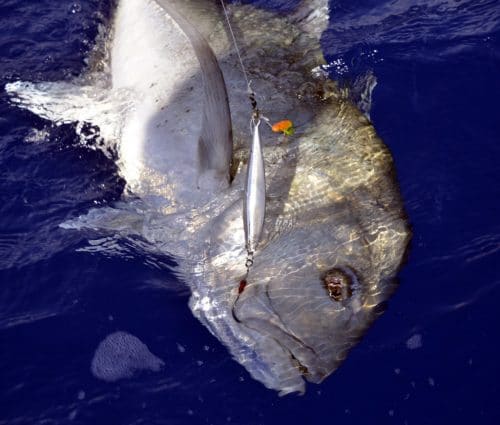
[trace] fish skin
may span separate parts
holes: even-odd
[[[261,133],[266,177],[267,205],[263,231],[250,273],[246,275],[245,231],[243,222],[245,171],[249,156],[249,106],[247,89],[217,1],[171,0],[171,4],[204,36],[216,56],[226,84],[232,121],[233,147],[232,184],[208,193],[198,187],[199,164],[191,160],[201,128],[202,108],[195,109],[192,127],[183,139],[187,146],[164,144],[161,135],[148,125],[140,141],[125,137],[126,123],[121,129],[119,165],[122,175],[130,175],[129,186],[143,201],[137,209],[132,203],[121,211],[109,209],[111,219],[106,220],[106,210],[79,218],[73,227],[89,227],[138,234],[154,247],[175,257],[178,264],[177,273],[191,288],[190,307],[197,318],[227,347],[234,359],[244,366],[253,377],[281,394],[305,391],[305,380],[318,384],[335,370],[366,331],[396,287],[396,278],[411,236],[395,176],[392,156],[367,119],[317,67],[325,63],[319,43],[320,35],[328,20],[316,11],[329,6],[327,0],[303,1],[296,12],[283,17],[248,5],[234,4],[229,7],[230,16],[260,109],[273,122],[288,118],[296,124],[295,135],[279,145],[270,130]],[[189,95],[190,80],[198,82],[195,90],[202,94],[201,74],[192,50],[181,37],[178,42],[185,46],[187,66],[179,73],[169,68],[159,42],[153,37],[149,41],[150,68],[160,70],[134,82],[136,95],[140,93],[144,112],[157,111],[152,120],[167,118],[193,100]],[[148,36],[147,30],[162,23],[152,1],[121,0],[110,43],[113,90],[124,88],[115,82],[133,78],[136,74],[112,67],[121,47],[126,61],[131,53],[125,32],[119,26],[129,19],[153,20],[144,24],[144,37]],[[331,270],[336,270],[350,286],[348,299],[332,300],[323,277]],[[174,112],[159,112],[154,105],[156,99]],[[160,69],[176,79],[169,85],[162,80]],[[240,281],[246,277],[247,282],[240,293]],[[129,7],[129,17],[119,14]],[[142,116],[132,115],[139,125]],[[146,47],[138,47],[138,57]],[[199,70],[187,76],[186,70]],[[137,104],[132,114],[140,113]],[[128,159],[122,158],[129,147]]]

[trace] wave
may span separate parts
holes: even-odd
[[[490,42],[497,36],[500,29],[500,8],[495,0],[466,1],[454,0],[397,0],[380,3],[362,8],[358,3],[352,5],[346,2],[335,2],[332,6],[330,25],[324,36],[327,57],[347,54],[351,51],[367,55],[375,49],[385,55],[385,51],[390,50],[391,56],[406,59],[440,60],[457,53]],[[348,64],[353,60],[349,57]]]

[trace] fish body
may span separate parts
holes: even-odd
[[[278,145],[271,130],[261,127],[262,160],[253,161],[250,154],[248,87],[240,68],[219,2],[191,0],[120,0],[106,45],[109,71],[69,83],[46,83],[39,85],[17,82],[5,87],[17,104],[56,122],[89,121],[99,127],[102,137],[117,146],[119,172],[138,201],[90,211],[87,215],[63,224],[65,228],[91,228],[123,234],[137,234],[149,242],[153,250],[169,253],[177,260],[177,273],[191,287],[190,307],[197,318],[227,347],[231,354],[257,380],[282,394],[305,391],[305,380],[318,383],[335,370],[380,313],[381,307],[395,289],[395,279],[411,237],[395,177],[393,159],[369,121],[319,69],[325,63],[318,40],[328,21],[328,1],[322,0],[303,1],[295,12],[283,17],[248,5],[234,4],[228,10],[261,111],[273,122],[286,118],[296,124],[295,135]],[[253,245],[259,240],[250,274],[246,276],[246,236],[250,234]],[[253,227],[245,229],[245,205],[259,212]],[[245,190],[247,165],[260,182]],[[265,187],[265,215],[261,212]]]

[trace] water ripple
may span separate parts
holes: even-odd
[[[379,3],[364,8],[356,7],[354,11],[342,1],[333,3],[331,21],[325,37],[328,41],[327,55],[337,55],[344,54],[352,50],[366,49],[366,46],[377,47],[383,52],[390,49],[391,56],[410,59],[416,57],[426,60],[440,60],[459,51],[473,48],[479,44],[488,43],[500,28],[500,9],[496,0],[464,1],[436,0],[432,1],[426,0],[398,0]]]

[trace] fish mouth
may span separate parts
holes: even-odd
[[[251,337],[250,342],[246,342],[255,354],[254,358],[261,361],[240,360],[252,376],[261,382],[267,387],[279,391],[279,395],[284,395],[295,392],[303,395],[305,391],[305,380],[314,383],[320,383],[329,373],[329,368],[316,352],[314,348],[310,346],[288,328],[274,308],[266,290],[259,285],[252,285],[248,290],[238,296],[235,301],[232,308],[232,316],[242,331]],[[262,367],[264,362],[266,367]]]
[[[213,335],[223,343],[230,352],[234,360],[243,366],[253,378],[268,388],[279,392],[280,396],[292,393],[305,394],[305,382],[303,378],[309,376],[311,369],[300,354],[301,350],[291,349],[285,342],[290,342],[295,340],[278,326],[256,317],[246,317],[246,311],[240,311],[241,300],[238,296],[233,303],[226,306],[230,311],[223,312],[218,308],[216,300],[206,294],[202,295],[195,291],[190,298],[190,308],[197,319],[204,324]]]

